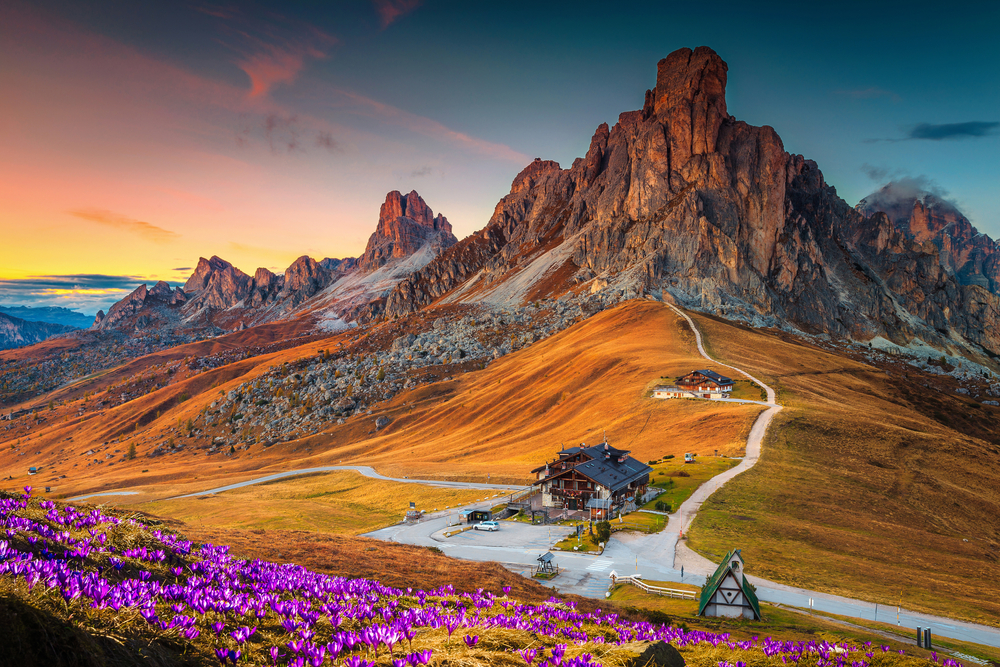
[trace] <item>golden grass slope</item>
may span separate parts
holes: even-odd
[[[394,475],[414,473],[442,478],[503,479],[526,481],[531,469],[554,457],[560,447],[600,443],[605,434],[614,446],[630,450],[641,461],[691,451],[710,455],[717,447],[721,453],[735,453],[745,442],[745,435],[761,408],[755,406],[688,400],[665,401],[648,398],[648,388],[661,376],[676,376],[707,364],[698,356],[685,324],[660,303],[633,302],[600,314],[523,351],[502,358],[483,371],[469,374],[398,397],[385,412],[395,420],[383,433],[359,443],[341,445],[334,431],[331,455],[365,462]]]
[[[104,412],[77,419],[68,408],[56,410],[33,434],[27,457],[19,457],[0,442],[0,474],[12,489],[25,483],[29,459],[47,462],[44,474],[33,480],[36,487],[52,482],[53,492],[66,497],[80,493],[139,487],[152,495],[162,486],[161,499],[183,486],[193,491],[245,479],[262,472],[343,463],[366,463],[387,475],[485,481],[527,483],[533,468],[554,457],[561,445],[598,444],[606,433],[613,445],[630,449],[642,461],[687,451],[737,453],[760,407],[697,401],[661,401],[648,398],[648,389],[659,377],[678,375],[706,365],[694,350],[692,336],[678,317],[660,303],[634,302],[599,314],[566,331],[495,362],[483,370],[457,374],[453,380],[422,386],[376,408],[373,415],[354,417],[341,427],[331,423],[327,432],[264,449],[260,443],[231,456],[186,452],[149,460],[143,454],[178,433],[177,422],[187,420],[223,393],[283,362],[316,355],[318,350],[341,343],[355,344],[345,335],[234,363],[191,377]],[[86,467],[86,452],[111,440],[105,452],[119,456],[135,441],[139,455],[137,460]],[[390,426],[375,434],[373,420],[382,414],[394,419]]]
[[[203,528],[215,527],[245,529],[292,530],[351,535],[364,533],[398,523],[402,520],[412,501],[419,510],[431,512],[474,502],[498,493],[374,480],[352,471],[339,471],[282,480],[245,487],[215,495],[143,503],[137,507],[143,511]],[[115,504],[126,505],[133,497],[115,498]]]
[[[949,615],[994,625],[1000,624],[1000,580],[996,575],[1000,553],[1000,411],[955,393],[952,381],[923,374],[904,364],[886,364],[883,369],[842,354],[835,354],[789,336],[755,331],[705,316],[694,316],[715,358],[747,369],[775,387],[784,408],[766,435],[761,462],[708,498],[689,533],[691,547],[710,558],[741,546],[750,572],[776,581],[907,608]]]

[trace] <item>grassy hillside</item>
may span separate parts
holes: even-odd
[[[995,465],[1000,449],[1000,410],[956,393],[950,379],[922,374],[905,365],[889,362],[872,365],[854,355],[835,353],[786,335],[750,330],[708,317],[694,315],[712,354],[721,361],[742,366],[773,385],[785,406],[768,432],[759,464],[730,482],[704,504],[690,532],[690,547],[711,558],[741,546],[751,573],[785,583],[908,608],[960,617],[992,625],[1000,625],[1000,584],[995,575],[1000,555],[1000,469]]]
[[[614,445],[630,449],[643,461],[686,452],[737,454],[760,407],[692,401],[660,401],[648,398],[648,389],[662,376],[672,376],[705,366],[680,318],[661,305],[642,301],[601,313],[572,328],[494,362],[482,370],[455,371],[454,378],[401,393],[388,403],[374,406],[373,414],[351,417],[343,426],[332,423],[319,434],[266,447],[262,444],[212,456],[191,447],[168,457],[150,459],[146,455],[156,445],[187,442],[182,424],[195,417],[226,392],[280,365],[314,357],[326,346],[362,346],[379,332],[358,340],[345,335],[230,363],[189,377],[104,411],[77,416],[75,402],[44,413],[28,435],[0,432],[0,473],[9,489],[26,482],[26,467],[39,460],[48,463],[34,484],[50,484],[60,496],[128,487],[159,498],[251,477],[258,471],[344,463],[369,463],[386,475],[486,481],[527,482],[530,469],[554,457],[561,446],[600,442],[605,433]],[[120,460],[133,442],[137,445],[137,460]],[[382,415],[393,421],[377,433],[372,424]]]

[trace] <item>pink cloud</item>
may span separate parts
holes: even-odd
[[[165,243],[180,238],[178,234],[155,225],[103,209],[76,209],[68,212],[73,216],[99,224],[116,230],[134,234],[154,243]]]
[[[383,29],[387,27],[395,21],[403,16],[412,12],[422,4],[422,0],[373,0],[373,4],[378,12],[381,19]]]
[[[265,23],[234,15],[222,21],[222,29],[230,36],[225,44],[237,54],[236,64],[249,77],[251,85],[248,98],[260,98],[265,96],[277,85],[294,83],[310,60],[321,60],[327,58],[329,48],[337,43],[337,39],[312,25],[274,15],[271,22]]]
[[[275,84],[294,82],[304,66],[304,58],[302,54],[283,51],[273,47],[264,52],[258,53],[238,63],[239,67],[247,74],[251,82],[249,97],[253,98],[266,95]]]
[[[361,109],[369,114],[416,133],[433,138],[443,140],[484,155],[521,164],[529,163],[532,158],[505,145],[484,140],[451,129],[432,119],[417,115],[350,91],[340,90],[337,92],[356,104]]]

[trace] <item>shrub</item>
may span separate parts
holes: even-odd
[[[599,541],[607,544],[610,539],[611,533],[611,526],[610,521],[604,520],[598,522],[595,527],[597,535]]]
[[[662,458],[665,460],[667,460],[675,458],[675,456],[676,455],[670,454],[667,455]]]
[[[666,512],[670,512],[672,508],[670,503],[663,501],[657,501],[654,506],[657,511]]]

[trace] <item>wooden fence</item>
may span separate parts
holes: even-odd
[[[647,584],[640,579],[633,576],[612,576],[612,585],[619,583],[624,583],[631,584],[645,591],[650,593],[667,597],[683,599],[696,599],[696,593],[692,591],[653,586]]]

